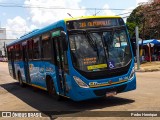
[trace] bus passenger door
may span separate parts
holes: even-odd
[[[14,56],[15,56],[14,53],[13,49],[11,49],[11,66],[12,70],[10,71],[12,71],[12,75],[15,80],[16,77],[15,71],[14,60],[15,59]]]
[[[28,51],[27,47],[27,43],[25,46],[24,44],[22,48],[23,52],[23,56],[24,68],[24,72],[26,80],[26,83],[30,83],[30,75],[29,70],[28,57],[28,52],[26,51]]]
[[[64,73],[65,72],[64,67],[64,52],[62,48],[62,44],[60,39],[63,39],[60,37],[54,37],[53,40],[55,55],[55,61],[57,68],[56,72],[57,71],[56,75],[57,73],[57,79],[60,80],[56,82],[59,83],[61,93],[65,95],[66,93],[66,86],[65,82],[66,84],[66,79]]]

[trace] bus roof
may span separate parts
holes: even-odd
[[[63,19],[65,20],[60,20],[48,26],[41,29],[37,29],[30,32],[22,36],[18,39],[14,41],[7,45],[7,47],[8,47],[15,44],[19,42],[21,42],[34,37],[44,33],[48,31],[53,30],[55,28],[59,27],[63,27],[65,24],[65,22],[70,21],[84,19],[99,18],[122,18],[119,16],[80,16],[82,17],[69,18]]]
[[[96,18],[94,19],[99,18],[122,18],[119,16],[80,16],[82,17],[69,18],[64,19],[67,23],[67,21],[78,20],[83,19],[87,19]]]

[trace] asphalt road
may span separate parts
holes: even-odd
[[[18,85],[18,82],[13,79],[9,76],[7,63],[1,63],[0,61],[0,111],[39,111],[46,115],[50,114],[44,111],[67,111],[67,115],[69,115],[69,117],[65,117],[66,113],[62,113],[60,117],[55,118],[60,120],[67,119],[77,119],[81,120],[85,119],[89,119],[93,120],[93,118],[96,119],[106,120],[107,119],[131,119],[137,120],[137,118],[137,117],[128,118],[128,117],[99,117],[103,114],[107,114],[108,113],[103,111],[114,111],[112,114],[114,115],[123,114],[123,112],[122,113],[117,111],[159,111],[160,111],[160,97],[159,93],[160,89],[160,71],[154,72],[141,72],[136,73],[137,77],[137,89],[133,91],[128,92],[119,94],[113,97],[108,98],[96,99],[79,102],[75,102],[71,100],[65,99],[64,100],[59,102],[49,97],[47,93],[44,91],[39,90],[35,91],[34,91],[32,87],[26,86],[28,87],[23,88]],[[151,118],[147,117],[138,117],[138,118],[143,119],[156,119],[156,120],[160,119],[160,117]],[[91,114],[92,117],[87,117],[85,113],[87,113],[88,112],[94,115],[92,116]],[[41,118],[31,118],[34,119],[51,119],[48,117],[43,117]],[[96,113],[89,111],[100,111]],[[0,119],[6,119],[8,120],[8,118],[3,118],[1,117]],[[78,113],[79,117],[75,117]],[[95,114],[98,117],[93,117]],[[117,112],[116,114],[115,112],[116,110]],[[18,118],[13,118],[16,119]]]

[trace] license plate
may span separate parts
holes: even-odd
[[[106,93],[106,97],[108,97],[113,96],[117,94],[116,91],[112,91],[114,92],[108,92]]]

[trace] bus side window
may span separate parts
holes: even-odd
[[[33,40],[29,40],[28,43],[28,56],[29,60],[32,60],[33,58]]]
[[[21,56],[21,51],[20,44],[16,44],[18,45],[15,45],[15,60],[20,60]]]
[[[42,35],[41,49],[42,58],[45,59],[51,59],[51,46],[50,33],[49,33]]]
[[[14,61],[15,59],[15,49],[14,51],[15,48],[15,46],[13,46],[14,48],[12,49],[11,50],[11,61]]]
[[[22,45],[20,43],[19,55],[19,60],[22,60]]]
[[[40,37],[38,37],[32,40],[34,41],[33,45],[33,59],[39,59],[40,57]]]
[[[7,53],[8,59],[9,62],[11,59],[11,48],[7,48],[7,51],[8,55]]]

